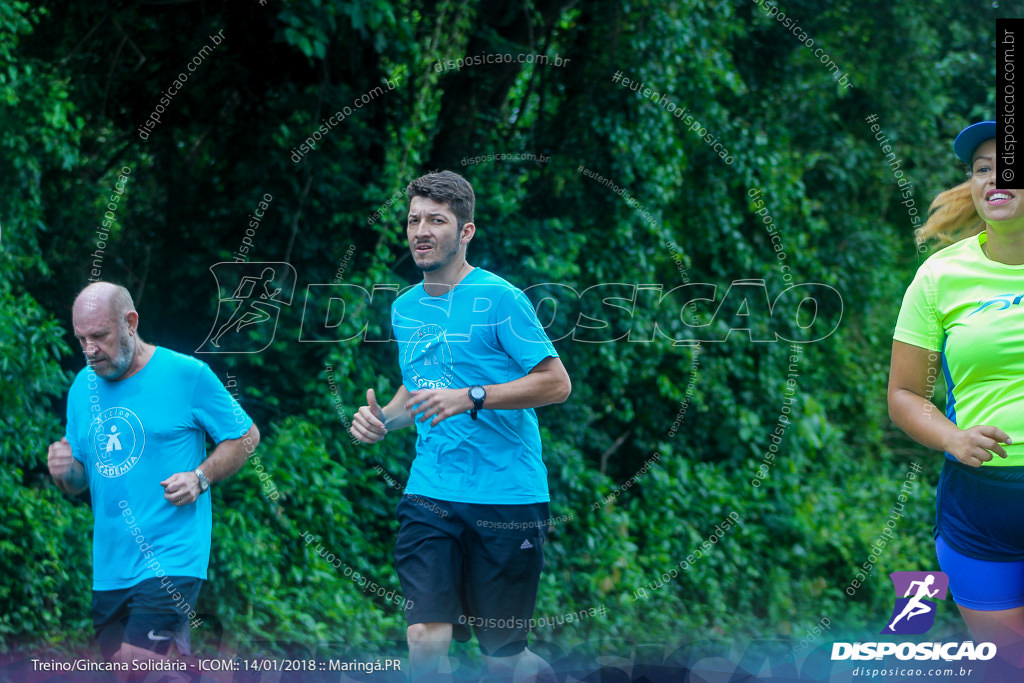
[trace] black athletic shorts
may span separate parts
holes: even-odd
[[[940,473],[937,495],[936,533],[954,550],[971,558],[988,561],[1009,562],[1024,560],[1024,525],[1020,522],[1024,514],[1024,466],[986,466],[974,468],[947,458]]]
[[[405,494],[396,509],[400,527],[395,549],[396,566],[407,603],[407,623],[452,623],[454,639],[462,641],[470,640],[470,627],[476,635],[483,655],[496,657],[513,656],[525,649],[535,606],[540,576],[544,564],[543,545],[549,519],[548,504],[502,505],[458,503]]]
[[[188,614],[193,614],[203,580],[194,577],[166,576],[146,579],[130,588],[105,591],[93,591],[92,616],[96,637],[104,657],[108,659],[118,650],[123,642],[163,655],[167,655],[172,641],[176,644],[180,654],[191,655]]]

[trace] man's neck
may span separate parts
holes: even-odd
[[[423,286],[429,296],[442,296],[448,293],[472,271],[473,267],[463,259],[435,271],[424,272]]]

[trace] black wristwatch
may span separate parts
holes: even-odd
[[[469,388],[469,396],[473,402],[474,406],[470,413],[473,420],[477,420],[477,412],[483,408],[483,405],[486,398],[486,390],[481,386],[475,385]]]
[[[208,490],[210,486],[210,482],[206,476],[200,468],[196,468],[193,472],[197,476],[200,488],[200,495]]]

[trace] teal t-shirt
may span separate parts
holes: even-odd
[[[981,233],[943,249],[930,257],[919,269],[904,297],[894,334],[895,340],[939,353],[947,388],[947,417],[962,429],[980,425],[993,425],[1005,431],[1015,442],[1005,448],[1008,458],[993,457],[985,466],[1024,466],[1024,302],[1024,265],[1008,265],[989,259],[981,249],[988,235]]]
[[[212,509],[210,492],[200,495],[196,503],[178,508],[166,500],[160,482],[176,473],[194,470],[206,457],[206,434],[215,442],[242,437],[253,423],[205,362],[158,346],[150,360],[138,373],[120,381],[108,381],[95,374],[88,366],[79,372],[69,392],[67,410],[67,436],[74,457],[84,465],[91,495],[94,519],[93,542],[93,590],[125,589],[153,576],[185,576],[206,579],[211,545]]]
[[[408,390],[443,388],[466,389],[474,385],[502,384],[523,377],[544,359],[558,355],[540,324],[528,296],[503,279],[477,267],[444,296],[429,296],[421,283],[405,292],[392,306],[392,327],[398,346],[403,383]],[[462,503],[524,504],[550,501],[536,411],[532,410],[490,410],[485,403],[475,421],[468,412],[450,417],[433,427],[428,422],[415,422],[419,438],[405,493]]]

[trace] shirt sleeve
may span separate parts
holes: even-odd
[[[77,377],[68,393],[66,415],[66,431],[65,436],[71,447],[73,458],[84,465],[86,462],[85,443],[80,439],[81,431],[75,406],[79,405],[81,388]]]
[[[894,340],[929,350],[938,352],[942,350],[945,334],[941,324],[941,315],[937,305],[937,289],[934,273],[926,263],[918,271],[904,296],[893,336]]]
[[[245,434],[254,422],[236,400],[227,390],[208,365],[202,363],[194,390],[192,402],[192,415],[197,424],[206,431],[214,442],[218,444],[225,440],[239,438]]]
[[[523,373],[528,373],[542,361],[549,357],[558,357],[558,353],[538,320],[534,306],[526,294],[517,289],[510,289],[502,301],[502,315],[506,316],[502,324],[498,326],[498,339],[504,349],[519,366]]]

